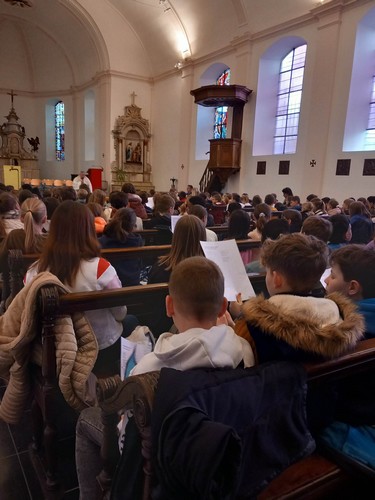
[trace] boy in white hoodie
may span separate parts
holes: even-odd
[[[243,361],[245,367],[252,366],[254,362],[253,353],[248,343],[234,333],[233,329],[225,324],[217,325],[219,318],[223,317],[227,308],[227,300],[224,296],[224,278],[217,265],[204,257],[193,257],[186,259],[176,266],[171,275],[169,283],[169,294],[166,298],[166,307],[167,315],[173,318],[174,322],[180,333],[176,335],[169,332],[160,335],[153,351],[142,358],[130,374],[134,375],[167,367],[183,370],[194,368],[213,367],[222,367],[235,368]]]
[[[254,358],[252,350],[248,342],[234,333],[233,329],[225,324],[220,324],[227,309],[227,300],[224,296],[224,277],[216,264],[204,257],[190,257],[179,263],[172,272],[169,283],[169,294],[166,298],[166,308],[168,316],[172,317],[180,334],[165,333],[160,336],[156,343],[154,352],[145,355],[130,373],[135,375],[167,367],[183,370],[195,368],[236,368],[239,364],[248,367],[254,365]],[[100,453],[103,430],[99,408],[88,408],[82,412],[77,423],[76,438],[76,461],[81,500],[90,500],[95,497],[97,489],[96,477],[102,468]]]

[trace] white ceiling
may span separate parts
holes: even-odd
[[[19,8],[0,0],[0,59],[2,67],[0,74],[0,90],[12,88],[27,91],[51,91],[68,89],[72,86],[85,84],[99,71],[105,69],[124,70],[116,67],[106,68],[109,59],[103,58],[95,38],[95,30],[100,22],[93,12],[102,9],[103,14],[121,17],[125,28],[131,31],[143,48],[149,73],[146,77],[155,77],[172,69],[176,62],[183,59],[177,43],[178,37],[187,40],[191,59],[198,60],[219,49],[225,48],[237,37],[245,35],[251,38],[291,20],[312,18],[311,10],[322,4],[315,0],[163,0],[61,0],[33,0],[33,8]],[[325,0],[324,4],[350,3],[354,0]],[[119,42],[124,33],[118,32],[116,36]],[[131,54],[124,54],[124,58],[131,58]]]

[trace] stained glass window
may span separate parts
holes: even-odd
[[[215,108],[214,125],[214,130],[213,135],[214,139],[227,138],[227,118],[228,106],[222,106]],[[230,69],[228,68],[217,78],[216,83],[218,85],[230,85]]]
[[[289,52],[286,57],[282,60],[279,75],[279,85],[278,96],[274,142],[274,154],[288,154],[296,152],[299,119],[301,102],[304,71],[307,45],[302,45]]]
[[[375,76],[373,76],[372,81],[372,86],[370,102],[369,116],[365,139],[365,150],[375,150]]]
[[[65,159],[65,121],[64,104],[61,100],[55,104],[55,142],[56,160],[61,161]]]
[[[230,70],[228,67],[217,79],[216,84],[219,85],[229,85],[230,83]]]

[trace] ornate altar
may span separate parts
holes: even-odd
[[[39,178],[38,158],[37,157],[37,146],[35,143],[28,152],[24,147],[24,141],[26,136],[24,127],[18,122],[19,120],[13,104],[13,99],[15,95],[12,90],[11,94],[11,109],[6,117],[7,121],[2,124],[0,128],[1,145],[0,152],[0,166],[6,165],[17,166],[21,166],[21,177],[35,178]],[[4,182],[4,173],[3,168],[0,168],[0,181]]]
[[[149,157],[149,139],[151,138],[149,121],[141,117],[141,109],[133,103],[135,95],[133,91],[132,97],[133,101],[132,105],[125,107],[124,115],[118,116],[115,123],[115,127],[112,133],[114,138],[115,156],[115,160],[112,164],[112,189],[119,189],[124,182],[131,182],[139,190],[149,191],[154,186],[151,182],[151,166],[148,161]]]

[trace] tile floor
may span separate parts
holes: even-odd
[[[24,412],[20,423],[16,425],[9,425],[0,420],[0,500],[42,500],[44,497],[29,456],[28,447],[31,441],[30,409]],[[75,468],[74,453],[74,436],[70,425],[70,435],[66,435],[60,439],[59,444],[60,449],[59,464],[59,476],[66,492],[61,498],[64,500],[78,500],[79,496],[78,486]],[[0,380],[0,396],[4,391],[4,383]]]

